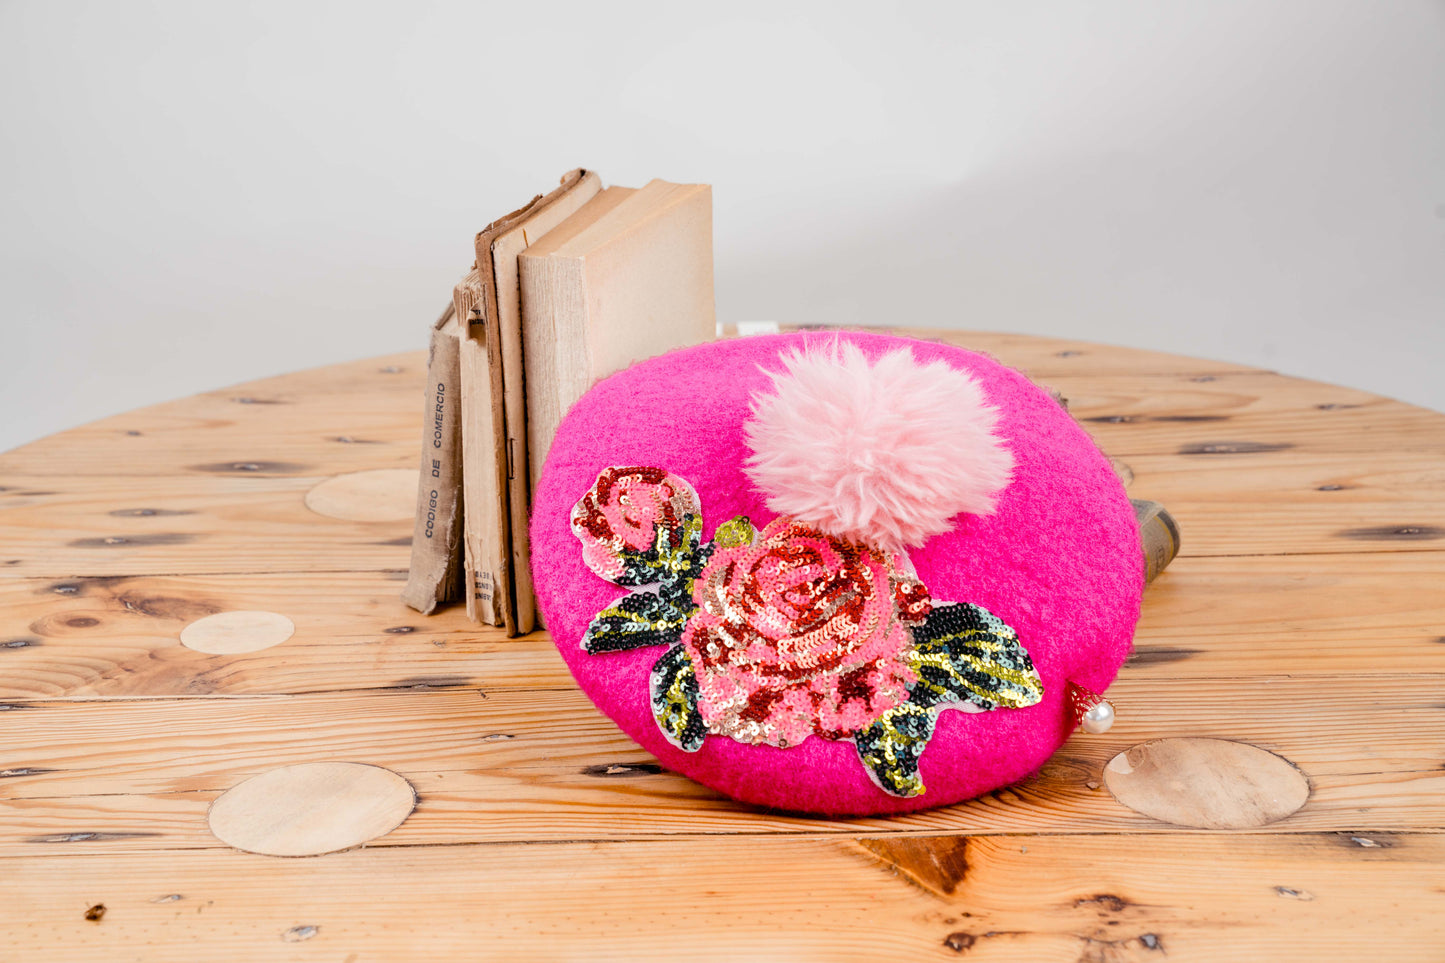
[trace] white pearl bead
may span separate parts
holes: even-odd
[[[1082,727],[1085,732],[1092,734],[1098,734],[1106,732],[1112,727],[1115,719],[1115,711],[1113,705],[1108,700],[1103,700],[1089,709],[1083,716]]]

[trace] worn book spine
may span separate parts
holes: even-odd
[[[485,510],[485,504],[496,504],[496,484],[487,482],[498,457],[491,441],[493,421],[487,399],[488,363],[485,346],[465,337],[460,342],[460,356],[464,399],[463,428],[466,450],[463,478],[464,503],[466,611],[473,621],[500,627],[505,626],[505,596],[500,593],[501,574],[497,567],[496,548],[503,541],[495,523],[496,514]]]
[[[532,629],[530,574],[530,557],[523,565],[518,565],[515,551],[518,538],[526,545],[528,507],[526,491],[517,492],[514,480],[518,463],[525,464],[525,445],[518,446],[512,433],[512,421],[523,408],[520,358],[514,365],[511,358],[508,320],[502,316],[498,295],[499,280],[490,244],[479,244],[477,264],[490,266],[491,272],[486,289],[485,317],[489,320],[487,336],[490,353],[495,360],[492,384],[493,398],[496,403],[499,473],[499,498],[506,516],[503,524],[505,553],[499,564],[499,572],[505,575],[506,585],[498,584],[498,605],[507,611],[507,635],[514,636]],[[527,601],[522,613],[518,612],[518,588],[524,585]]]
[[[485,316],[485,283],[480,271],[473,270],[453,292],[458,319],[459,366],[461,375],[462,473],[465,586],[467,615],[475,621],[506,628],[510,587],[507,570],[507,513],[505,474],[505,454],[501,446],[502,416],[499,382],[499,353]]]
[[[504,400],[503,444],[507,460],[506,487],[509,557],[505,567],[509,582],[512,621],[508,635],[530,632],[536,626],[537,616],[532,586],[529,529],[530,483],[526,393],[518,257],[522,251],[566,220],[602,189],[597,173],[578,169],[564,176],[559,187],[540,200],[524,216],[494,232],[490,228],[478,236],[475,247],[478,266],[490,264],[492,269],[487,288],[489,321],[494,321],[501,379],[497,389]]]
[[[462,541],[460,387],[458,344],[454,326],[446,327],[455,314],[451,303],[433,327],[430,340],[424,408],[424,423],[417,503],[408,580],[401,595],[404,603],[424,614],[430,614],[439,603],[459,598],[462,590]]]

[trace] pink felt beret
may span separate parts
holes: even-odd
[[[1026,377],[982,354],[943,344],[867,333],[807,332],[714,342],[656,357],[601,381],[573,406],[560,425],[535,494],[531,527],[536,592],[546,625],[580,687],[616,724],[667,767],[739,800],[788,810],[832,814],[890,813],[954,803],[1014,782],[1038,770],[1076,726],[1075,693],[1105,691],[1129,652],[1144,582],[1140,538],[1133,510],[1108,461],[1068,413]],[[974,393],[973,421],[949,436],[934,423],[971,403],[946,394],[954,386]],[[872,473],[877,482],[827,481],[832,461]],[[837,364],[808,383],[806,358]],[[871,412],[886,409],[902,420],[873,422]]]

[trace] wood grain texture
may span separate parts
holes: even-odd
[[[398,598],[405,573],[395,572],[319,572],[281,576],[266,574],[0,580],[0,701],[67,696],[288,694],[357,689],[463,686],[494,688],[567,687],[573,683],[548,639],[540,634],[507,642],[501,631],[474,625],[457,606],[425,618],[407,607]],[[270,609],[291,619],[297,631],[280,647],[219,660],[181,645],[180,635],[190,622],[222,611]]]
[[[835,820],[767,812],[733,802],[661,768],[573,689],[483,693],[473,690],[320,693],[307,696],[23,702],[14,717],[25,726],[1,752],[0,811],[0,854],[214,847],[201,817],[214,795],[273,767],[323,760],[377,764],[407,777],[422,797],[417,813],[381,844],[630,838],[725,833],[1087,832],[1165,831],[1176,828],[1118,804],[1102,786],[1104,767],[1115,755],[1152,738],[1201,736],[1250,743],[1280,755],[1302,769],[1314,789],[1307,806],[1268,829],[1275,832],[1438,829],[1445,783],[1445,675],[1394,675],[1367,679],[1271,678],[1156,681],[1120,679],[1109,691],[1121,714],[1109,734],[1071,738],[1035,777],[971,802],[899,817]],[[1228,697],[1250,707],[1243,717],[1218,711]]]
[[[451,610],[423,618],[400,603],[411,523],[326,518],[306,508],[306,492],[340,474],[414,469],[424,364],[419,352],[295,373],[117,416],[0,455],[0,931],[15,959],[590,959],[989,960],[1438,959],[1445,942],[1445,552],[1445,416],[1359,392],[1219,362],[1014,335],[918,332],[989,352],[1063,392],[1080,422],[1132,476],[1130,496],[1162,501],[1183,527],[1183,555],[1149,588],[1133,655],[1109,693],[1120,719],[1107,735],[1074,737],[1031,779],[965,804],[899,818],[828,820],[743,807],[662,769],[581,697],[545,634],[509,640]],[[399,827],[358,850],[289,861],[233,851],[209,832],[206,813],[217,798],[265,771],[321,762],[386,767],[415,786],[418,807]],[[1202,738],[1256,745],[1298,766],[1312,791],[1304,807],[1269,825],[1207,833],[1136,813],[1109,794],[1103,769],[1116,754],[1154,740]],[[236,610],[277,613],[296,627],[290,638],[258,651],[211,655],[181,644],[187,625]]]
[[[362,522],[413,521],[415,514],[416,502],[415,493],[419,483],[419,471],[414,469],[376,469],[333,476],[319,483],[307,492],[304,501],[307,508],[328,518]]]
[[[499,631],[473,625],[456,606],[425,618],[400,603],[398,573],[331,572],[281,579],[268,574],[0,580],[0,701],[64,697],[294,694],[347,690],[461,687],[488,690],[571,688],[571,677],[542,633],[507,642]],[[1151,586],[1124,679],[1233,678],[1239,675],[1371,675],[1396,673],[1401,665],[1445,674],[1445,592],[1440,592],[1439,555],[1422,551],[1373,554],[1366,565],[1351,555],[1188,558],[1177,561]],[[191,622],[219,612],[259,609],[271,605],[297,627],[284,646],[225,660],[183,647],[179,636]]]
[[[267,572],[276,573],[403,570],[408,566],[412,521],[356,521],[325,518],[305,507],[306,492],[331,476],[317,472],[319,466],[264,462],[228,462],[214,469],[178,470],[176,476],[139,476],[121,490],[116,478],[82,475],[46,480],[4,472],[0,466],[0,531],[0,570],[7,576],[54,577]]]
[[[1439,834],[1205,835],[913,837],[904,846],[862,838],[701,837],[678,841],[362,849],[311,860],[277,860],[223,851],[173,853],[163,860],[139,854],[2,861],[10,891],[0,910],[10,949],[22,960],[128,959],[189,963],[201,954],[221,959],[492,960],[788,960],[817,961],[1020,960],[1066,963],[1173,960],[1347,960],[1436,961],[1445,935],[1445,908],[1438,878],[1445,842]],[[108,909],[99,926],[83,919],[86,907],[102,900]],[[284,934],[300,930],[311,937],[297,947]]]
[[[1127,459],[1135,477],[1128,493],[1164,503],[1183,530],[1182,557],[1349,553],[1359,555],[1388,552],[1445,550],[1445,480],[1438,452],[1410,451],[1336,455],[1287,450],[1274,452],[1185,455],[1144,455]]]
[[[1357,390],[1263,372],[1209,374],[1070,376],[1051,379],[1049,383],[1067,397],[1069,410],[1104,449],[1118,458],[1146,454],[1210,453],[1207,449],[1230,445],[1333,453],[1346,452],[1440,451],[1445,448],[1445,430],[1438,413]]]
[[[1148,590],[1132,653],[1122,675],[1162,680],[1187,676],[1229,678],[1281,675],[1360,676],[1398,671],[1402,667],[1437,673],[1445,671],[1445,591],[1441,591],[1441,560],[1437,552],[1399,552],[1395,553],[1192,558],[1177,560]]]
[[[172,475],[183,466],[254,462],[325,465],[327,474],[382,468],[415,468],[423,431],[420,415],[424,390],[425,352],[408,353],[292,373],[122,413],[24,445],[0,456],[0,472],[12,470],[54,478],[82,475]]]

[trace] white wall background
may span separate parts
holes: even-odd
[[[263,375],[425,345],[425,328],[469,263],[472,232],[581,163],[613,183],[639,185],[652,176],[714,184],[718,308],[721,319],[920,324],[1060,335],[1236,360],[1357,386],[1445,410],[1445,5],[1425,0],[1311,0],[760,4],[75,2],[0,0],[0,449],[123,409]]]

